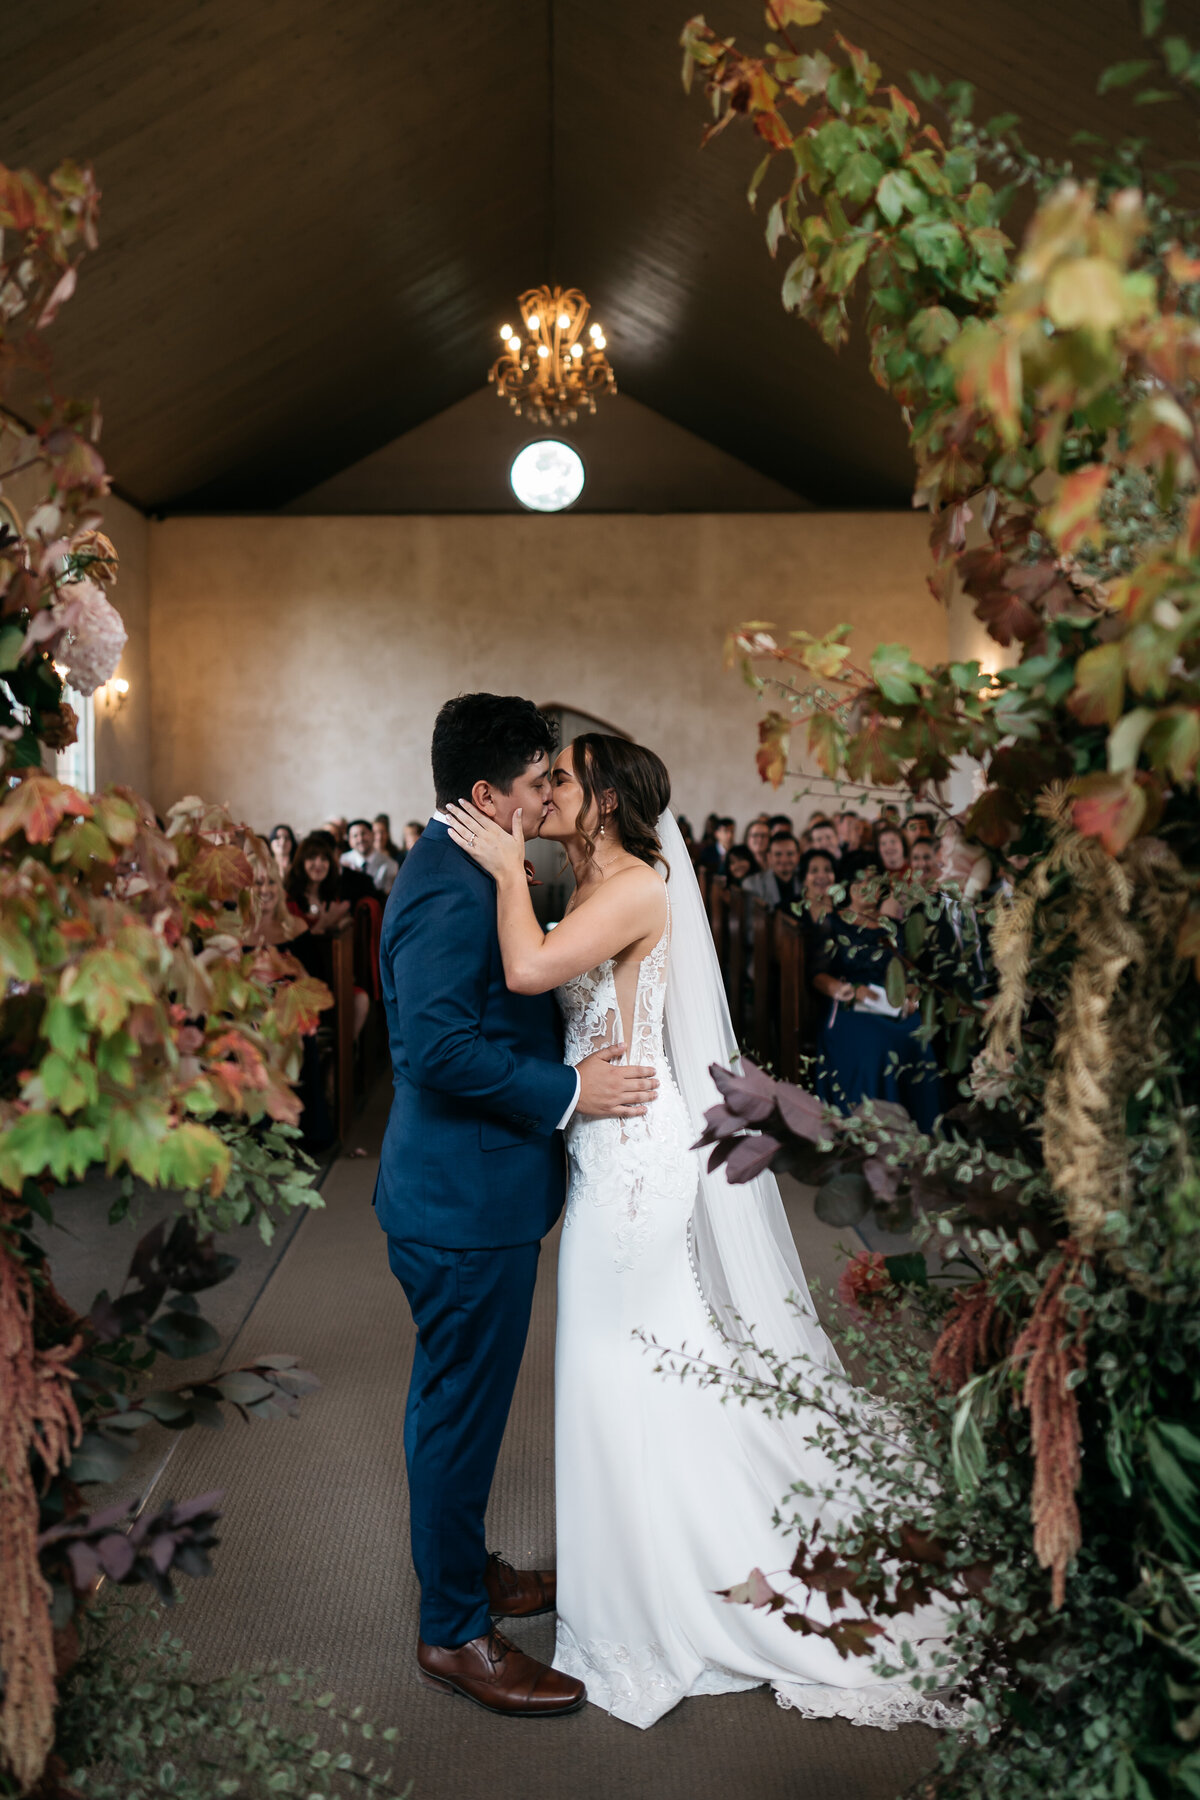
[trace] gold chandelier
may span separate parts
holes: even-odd
[[[528,415],[546,428],[574,423],[581,409],[594,414],[597,394],[617,392],[613,371],[604,353],[607,341],[597,323],[586,326],[591,306],[581,290],[544,286],[524,292],[519,298],[521,332],[504,325],[499,333],[506,347],[489,371],[489,379],[518,415]]]

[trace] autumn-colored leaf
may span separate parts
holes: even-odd
[[[1111,774],[1099,773],[1079,778],[1073,785],[1074,800],[1072,810],[1073,823],[1082,836],[1097,838],[1111,855],[1120,855],[1140,830],[1147,808],[1147,797],[1143,788],[1131,774]]]
[[[1098,334],[1110,332],[1125,319],[1128,304],[1121,269],[1103,256],[1063,258],[1051,271],[1046,287],[1046,311],[1053,323],[1066,330],[1085,329]]]
[[[18,831],[22,832],[30,844],[47,844],[52,840],[62,820],[69,816],[91,818],[93,808],[85,796],[46,773],[35,770],[26,775],[0,802],[0,842],[6,841]]]
[[[297,1033],[307,1035],[316,1029],[319,1013],[334,1006],[333,996],[323,982],[305,976],[283,985],[275,994],[274,1013],[280,1031],[287,1036]]]
[[[775,711],[771,711],[759,722],[759,747],[756,758],[757,768],[761,779],[776,788],[780,786],[786,772],[788,750],[793,721]]]
[[[189,882],[212,900],[224,902],[235,900],[241,892],[253,885],[254,875],[249,861],[239,846],[228,843],[203,843],[186,871]]]
[[[1104,534],[1098,518],[1099,508],[1108,484],[1110,470],[1104,463],[1095,463],[1079,469],[1061,479],[1056,497],[1040,516],[1039,522],[1065,555],[1072,553],[1086,540],[1101,544]]]
[[[825,775],[832,779],[836,778],[840,770],[845,734],[835,717],[829,712],[821,711],[813,714],[808,723],[808,748]]]
[[[766,23],[770,29],[785,30],[792,26],[802,29],[817,25],[829,9],[824,0],[767,0],[766,11]]]
[[[1125,688],[1125,663],[1123,647],[1119,641],[1097,646],[1083,654],[1076,663],[1074,688],[1067,703],[1074,716],[1084,724],[1114,726],[1121,714]]]

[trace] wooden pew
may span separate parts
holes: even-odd
[[[330,936],[331,964],[331,988],[334,996],[335,1072],[336,1095],[335,1106],[335,1122],[338,1137],[346,1149],[353,1122],[355,1094],[354,1062],[354,931],[352,920],[347,917]]]

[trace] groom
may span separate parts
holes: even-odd
[[[517,996],[506,989],[497,930],[495,884],[450,838],[441,808],[464,797],[506,829],[521,807],[528,836],[536,835],[548,804],[553,728],[531,701],[476,693],[450,700],[437,716],[431,749],[437,813],[406,859],[388,900],[381,940],[381,971],[394,1077],[394,1095],[374,1198],[393,1270],[408,1298],[418,1333],[405,1422],[413,1559],[422,1592],[417,1662],[425,1683],[508,1715],[548,1716],[576,1711],[587,1699],[583,1684],[524,1654],[493,1627],[495,1618],[529,1617],[555,1608],[555,1577],[551,1572],[517,1571],[486,1549],[485,1511],[529,1324],[540,1242],[561,1212],[565,1187],[564,1126],[576,1111],[594,1117],[634,1117],[654,1094],[653,1071],[613,1066],[624,1046],[603,1049],[573,1068],[564,1064],[561,1025],[553,995]]]

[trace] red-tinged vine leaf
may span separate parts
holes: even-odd
[[[316,1029],[320,1012],[332,1007],[334,1002],[331,992],[322,982],[309,977],[304,977],[283,985],[275,994],[274,1015],[280,1032],[286,1036],[296,1033],[308,1036]]]
[[[966,527],[973,517],[972,509],[966,501],[939,508],[934,517],[930,532],[930,544],[936,561],[940,563],[949,555],[957,556],[965,549]]]
[[[808,723],[808,747],[824,774],[831,779],[836,778],[841,767],[845,738],[844,730],[831,712],[818,712],[813,714]]]
[[[783,1598],[771,1586],[760,1568],[753,1568],[746,1580],[726,1590],[717,1590],[718,1594],[730,1604],[748,1605],[755,1608],[770,1607],[775,1600],[782,1602]]]
[[[964,827],[967,837],[978,840],[990,848],[1003,849],[1018,836],[1024,822],[1025,810],[1020,800],[1008,789],[990,786],[972,805]],[[1027,795],[1026,806],[1038,790],[1033,788]]]
[[[976,616],[986,627],[990,636],[1005,648],[1016,640],[1025,644],[1037,637],[1043,628],[1043,623],[1036,611],[1017,594],[1005,587],[997,584],[976,600],[974,609]]]
[[[845,756],[846,769],[852,781],[862,781],[872,785],[890,786],[895,782],[900,768],[897,731],[881,713],[870,713],[863,718],[857,731],[847,741]]]
[[[1022,388],[1022,368],[1017,336],[999,323],[968,319],[947,357],[956,372],[959,396],[965,404],[989,415],[995,423],[1004,442],[1011,447],[1018,442],[1020,435]]]
[[[231,1165],[230,1149],[215,1132],[198,1122],[186,1121],[170,1131],[160,1144],[158,1155],[158,1185],[189,1191],[207,1190],[215,1196],[222,1191]]]
[[[1079,778],[1073,786],[1075,797],[1072,809],[1073,824],[1082,836],[1097,838],[1111,855],[1120,855],[1139,832],[1147,810],[1147,793],[1131,774],[1118,775],[1098,773]]]
[[[946,1547],[943,1541],[921,1531],[909,1522],[905,1521],[900,1530],[900,1550],[902,1555],[916,1562],[944,1568],[946,1561]]]
[[[1190,501],[1187,511],[1183,541],[1189,559],[1194,559],[1200,552],[1200,495]]]
[[[90,1026],[108,1037],[123,1024],[133,1006],[154,1003],[155,993],[137,960],[129,951],[112,947],[100,947],[85,953],[76,966],[65,973],[59,996],[82,1008]]]
[[[188,882],[211,900],[226,902],[235,900],[241,892],[253,885],[254,875],[248,859],[238,845],[227,843],[203,843],[186,872]]]
[[[41,771],[32,771],[7,793],[0,805],[0,842],[6,841],[20,830],[30,844],[47,844],[52,840],[63,819],[69,816],[90,818],[94,809],[83,794]]]
[[[757,112],[754,121],[754,130],[773,150],[789,149],[793,142],[793,136],[780,114],[774,108]]]
[[[1039,516],[1039,523],[1054,540],[1064,554],[1071,554],[1087,541],[1102,543],[1104,534],[1098,515],[1101,502],[1107,488],[1110,470],[1104,463],[1097,463],[1078,469],[1061,479],[1056,496]]]
[[[771,711],[759,722],[759,746],[756,757],[756,764],[761,779],[776,788],[780,786],[786,773],[788,750],[792,727],[792,721],[776,711]]]
[[[1115,725],[1121,714],[1124,701],[1126,673],[1123,645],[1118,641],[1095,646],[1080,657],[1075,668],[1075,686],[1067,700],[1068,709],[1084,725]]]

